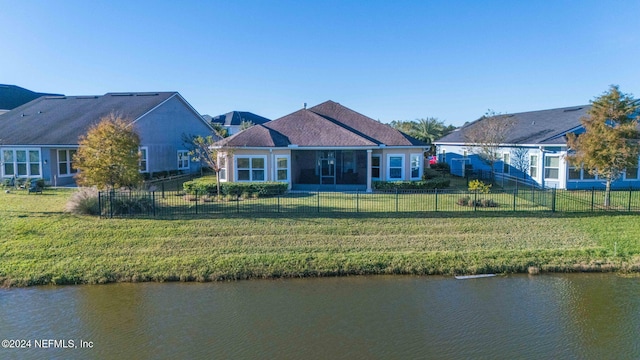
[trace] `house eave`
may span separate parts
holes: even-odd
[[[223,149],[246,150],[324,150],[328,149],[335,150],[376,150],[407,149],[418,149],[423,150],[429,147],[421,146],[350,146],[291,146],[269,147],[254,147],[246,146],[248,147],[236,146],[233,147],[229,146],[212,146],[213,149]]]

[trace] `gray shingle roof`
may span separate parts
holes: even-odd
[[[302,147],[370,147],[382,145],[391,146],[426,146],[426,144],[400,132],[393,128],[356,112],[332,101],[328,101],[309,109],[303,109],[264,124],[260,127],[255,126],[221,141],[218,145],[236,147],[252,147],[296,145]],[[270,129],[272,132],[267,132],[263,129]],[[262,139],[266,136],[272,139]]]
[[[270,121],[269,119],[263,117],[250,112],[240,111],[233,111],[231,112],[213,117],[209,117],[212,123],[218,123],[225,126],[238,126],[242,124],[242,121],[249,121],[256,125],[263,124]]]
[[[503,115],[507,120],[514,121],[514,125],[507,134],[507,138],[504,144],[536,144],[561,145],[566,144],[566,140],[563,135],[568,131],[576,128],[581,125],[580,119],[586,115],[591,105],[576,106],[545,110],[518,113]],[[437,144],[462,144],[466,142],[465,137],[465,133],[474,127],[479,125],[483,119],[481,118],[462,127],[435,142]]]
[[[62,96],[64,95],[56,94],[40,93],[36,92],[13,85],[0,84],[0,110],[11,110],[19,106],[29,102],[42,96]]]
[[[102,96],[69,96],[41,97],[0,116],[0,137],[5,145],[76,145],[80,136],[85,134],[91,126],[99,122],[102,117],[114,112],[131,121],[135,120],[176,94],[176,92],[161,92],[157,93],[108,93]]]

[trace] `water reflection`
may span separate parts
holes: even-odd
[[[639,299],[640,281],[609,275],[573,275],[513,276],[471,280],[456,280],[440,277],[360,277],[197,284],[129,284],[0,290],[0,338],[27,339],[41,338],[87,340],[95,342],[92,349],[0,349],[0,358],[40,359],[59,358],[134,358],[138,359],[179,358],[246,358],[309,359],[338,358],[347,359],[430,358],[448,359],[489,358],[640,358],[640,349],[635,336],[640,330]]]

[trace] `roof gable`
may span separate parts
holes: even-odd
[[[301,147],[376,147],[381,145],[392,146],[426,146],[426,144],[410,137],[389,126],[367,117],[332,101],[328,101],[309,109],[302,109],[278,119],[266,123],[261,127],[254,126],[220,142],[220,146],[243,147],[284,146],[293,145]],[[272,130],[274,132],[266,132],[262,127]],[[262,139],[261,136],[272,137],[269,139]]]
[[[78,138],[86,133],[90,127],[98,122],[103,117],[113,112],[132,122],[137,120],[153,109],[178,93],[174,92],[160,92],[158,93],[108,93],[102,96],[69,96],[41,97],[0,116],[0,132],[3,138],[4,144],[13,145],[72,145],[78,143]]]
[[[337,123],[353,132],[365,137],[378,144],[383,144],[389,146],[427,146],[424,142],[418,140],[395,129],[389,125],[381,123],[373,119],[361,114],[333,101],[330,100],[308,109]]]
[[[268,128],[263,125],[259,124],[233,135],[216,143],[220,146],[239,147],[285,147],[291,144],[287,138],[287,137],[272,129]]]

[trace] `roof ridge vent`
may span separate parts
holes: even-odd
[[[133,95],[137,96],[157,96],[160,94],[158,93],[137,93]]]
[[[111,93],[111,96],[132,96],[135,94],[131,93]]]
[[[576,108],[566,109],[562,111],[564,112],[568,112],[577,111],[582,109],[582,107],[578,107]]]

